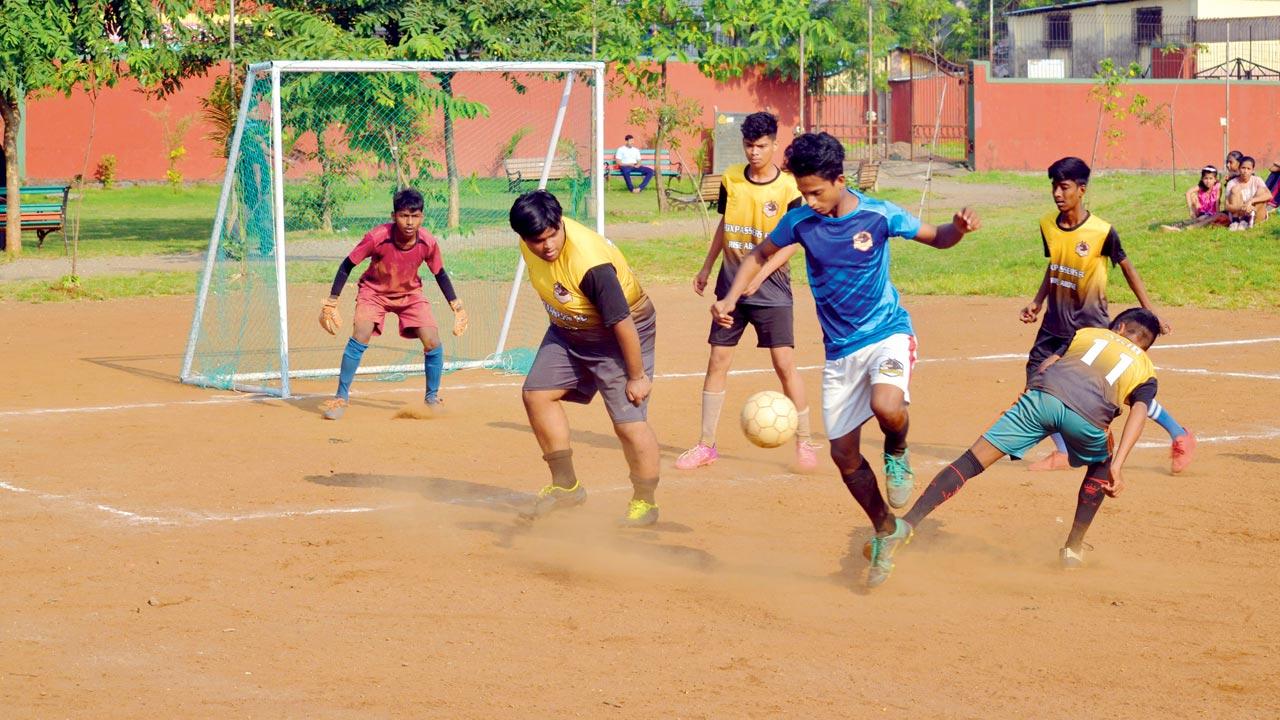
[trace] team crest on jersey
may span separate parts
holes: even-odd
[[[852,243],[854,249],[861,252],[867,252],[873,247],[873,239],[870,233],[866,231],[861,231],[853,236]]]
[[[1090,252],[1090,248],[1087,242],[1083,240],[1076,245],[1075,250],[1078,256],[1082,257],[1086,257]]]
[[[777,202],[773,200],[768,200],[763,207],[763,212],[766,217],[772,218],[778,214],[779,208]]]
[[[572,298],[572,297],[569,291],[560,283],[556,282],[553,286],[552,291],[556,300],[562,304],[568,304]]]
[[[886,377],[901,377],[904,373],[904,367],[901,362],[892,358],[883,360],[878,369],[879,374]]]

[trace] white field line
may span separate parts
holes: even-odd
[[[234,394],[196,400],[182,400],[55,408],[38,408],[0,411],[0,420],[7,418],[23,418],[51,415],[84,414],[172,407],[229,404],[243,402],[261,402],[275,400],[267,396],[244,394]],[[1209,376],[1236,377],[1247,379],[1280,380],[1280,374],[1219,371],[1196,368],[1174,368],[1161,366],[1159,370]],[[1211,341],[1173,345],[1158,345],[1152,350],[1169,349],[1180,349],[1280,342],[1280,336],[1237,340]],[[1024,360],[1027,355],[1020,353],[943,358],[926,358],[919,360],[918,364],[937,363]],[[451,391],[520,386],[522,381],[514,380],[509,382],[489,382],[449,385],[447,389]],[[657,373],[656,379],[683,379],[704,376],[705,372],[701,370],[689,372]],[[731,370],[729,375],[738,376],[774,373],[772,367]],[[420,392],[415,388],[397,388],[355,394],[366,396]],[[295,400],[320,397],[328,398],[328,394],[295,395]],[[807,365],[796,368],[802,371],[821,370],[823,365]]]
[[[1227,435],[1197,437],[1197,444],[1206,444],[1229,443],[1247,440],[1266,440],[1280,437],[1280,429],[1271,429],[1258,432]],[[1145,441],[1137,443],[1136,448],[1153,449],[1168,449],[1170,445],[1168,441],[1162,442]]]

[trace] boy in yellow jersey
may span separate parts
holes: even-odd
[[[1073,524],[1059,558],[1064,568],[1079,568],[1083,563],[1083,539],[1105,496],[1117,497],[1124,489],[1123,466],[1141,434],[1150,405],[1155,401],[1157,386],[1154,367],[1145,352],[1162,331],[1159,319],[1147,309],[1133,308],[1120,313],[1108,328],[1081,328],[1061,353],[1049,356],[1031,379],[1026,390],[1009,410],[960,457],[937,474],[902,520],[912,528],[944,501],[955,495],[966,482],[1006,455],[1017,459],[1052,432],[1063,434],[1071,467],[1088,466],[1080,490]],[[864,551],[883,562],[871,566],[873,585],[882,583],[893,569],[893,554],[912,539],[909,532],[905,538],[872,538]],[[1110,422],[1120,414],[1122,404],[1131,405],[1117,448],[1111,453]]]
[[[550,324],[522,389],[527,416],[552,474],[552,483],[544,487],[523,517],[530,520],[585,502],[586,492],[573,471],[569,423],[560,401],[588,404],[597,393],[601,394],[629,466],[634,495],[621,522],[627,526],[651,526],[659,518],[654,496],[659,477],[659,445],[647,418],[647,402],[652,386],[656,324],[655,310],[620,251],[605,238],[564,215],[557,199],[545,189],[522,194],[510,208],[510,225],[521,238],[521,252],[528,266],[530,281],[544,305]]]
[[[793,304],[788,265],[799,246],[795,245],[775,253],[748,287],[733,314],[733,322],[728,328],[712,322],[708,340],[711,350],[702,393],[701,432],[699,442],[676,459],[676,468],[687,471],[717,461],[716,431],[725,396],[726,381],[736,347],[749,323],[756,331],[758,347],[769,349],[772,363],[786,395],[793,401],[799,414],[796,450],[797,466],[807,471],[816,467],[816,445],[811,442],[810,415],[803,382],[795,366]],[[702,296],[717,258],[723,252],[724,257],[715,286],[716,299],[724,299],[744,258],[767,237],[787,210],[801,205],[801,196],[792,175],[781,170],[772,160],[777,149],[777,118],[768,112],[759,112],[747,116],[740,127],[747,164],[730,166],[723,175],[718,205],[722,217],[693,287]]]
[[[1034,323],[1047,298],[1048,303],[1043,322],[1030,352],[1026,367],[1029,381],[1046,358],[1064,348],[1078,329],[1106,327],[1108,316],[1106,290],[1108,275],[1107,258],[1119,267],[1142,308],[1153,310],[1142,280],[1121,246],[1119,237],[1113,226],[1085,209],[1084,200],[1091,169],[1080,158],[1066,157],[1055,162],[1047,169],[1057,210],[1041,217],[1040,228],[1045,254],[1050,263],[1034,300],[1020,311],[1023,323]],[[1192,460],[1196,444],[1195,435],[1179,425],[1161,403],[1153,402],[1148,408],[1149,416],[1164,428],[1171,437],[1171,470],[1180,473]],[[1055,450],[1028,467],[1032,470],[1060,470],[1069,467],[1066,448],[1060,435],[1054,435]],[[1162,332],[1169,332],[1168,324],[1161,322]]]

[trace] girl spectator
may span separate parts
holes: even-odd
[[[1185,199],[1190,216],[1187,220],[1174,224],[1161,226],[1162,230],[1173,232],[1192,227],[1204,227],[1211,224],[1225,224],[1229,221],[1226,215],[1219,212],[1219,206],[1221,187],[1218,183],[1218,169],[1211,164],[1202,168],[1199,183],[1186,192]]]

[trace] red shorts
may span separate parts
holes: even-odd
[[[430,304],[420,291],[398,296],[385,296],[365,286],[360,286],[357,295],[354,321],[358,323],[362,320],[373,322],[373,335],[377,336],[381,334],[386,312],[394,313],[398,319],[400,337],[417,340],[420,328],[438,328],[430,308]]]

